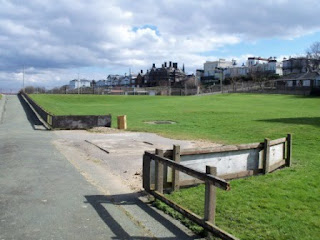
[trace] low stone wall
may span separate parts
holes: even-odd
[[[111,127],[111,115],[75,115],[61,116],[57,116],[47,112],[36,103],[24,92],[19,92],[28,102],[43,120],[50,126],[54,129],[88,129],[94,127]]]
[[[52,122],[51,126],[55,129],[86,129],[94,127],[111,127],[111,115],[97,116],[99,115],[81,116],[74,116],[70,115],[72,116],[52,116]]]

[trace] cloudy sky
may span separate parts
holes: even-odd
[[[266,0],[262,1],[250,0],[137,0],[96,0],[90,1],[74,0],[62,1],[32,0],[28,1],[0,0],[0,91],[19,90],[22,86],[22,72],[25,67],[25,84],[50,88],[67,84],[70,80],[78,77],[98,80],[115,73],[123,74],[129,72],[129,67],[134,72],[148,69],[154,63],[159,66],[163,61],[177,61],[181,66],[183,62],[188,72],[195,72],[196,68],[201,68],[206,60],[215,60],[221,58],[236,59],[240,65],[248,56],[277,57],[300,55],[315,41],[320,41],[319,0]]]

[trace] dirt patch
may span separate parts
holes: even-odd
[[[115,128],[103,127],[96,127],[89,129],[86,131],[93,133],[103,133],[108,134],[121,133],[125,132],[124,130],[120,130]]]
[[[184,141],[166,138],[152,133],[131,132],[108,128],[95,128],[89,131],[82,130],[62,131],[54,131],[58,138],[55,145],[59,145],[58,149],[72,149],[72,153],[73,159],[80,158],[97,165],[96,169],[104,169],[116,177],[121,179],[123,183],[134,191],[138,191],[142,189],[142,157],[145,151],[153,151],[157,148],[166,150],[167,149],[172,149],[174,145],[180,145],[182,149],[191,148],[200,148],[213,147],[218,145],[211,142],[203,141]],[[62,151],[65,155],[67,151]],[[93,166],[90,171],[94,171]]]

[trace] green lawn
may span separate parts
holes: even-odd
[[[272,139],[286,136],[287,132],[293,134],[293,164],[291,168],[286,168],[265,176],[257,176],[231,181],[232,190],[228,192],[218,191],[217,198],[217,210],[216,225],[243,239],[319,239],[320,233],[320,152],[320,98],[278,95],[228,94],[212,96],[174,97],[124,96],[61,95],[32,95],[32,98],[52,113],[59,115],[72,114],[103,114],[112,113],[114,127],[116,122],[116,116],[127,114],[128,130],[153,132],[174,138],[187,139],[204,139],[227,144],[259,142],[267,137]],[[203,197],[198,197],[204,194],[203,186],[185,190],[169,195],[172,199],[201,215],[203,211]],[[172,125],[150,125],[143,122],[152,120],[170,120],[178,122]]]
[[[0,93],[0,101],[2,99],[2,95]]]

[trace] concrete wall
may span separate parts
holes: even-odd
[[[227,179],[231,179],[236,177],[234,176],[244,176],[250,172],[257,173],[261,173],[263,169],[263,158],[264,150],[259,148],[251,149],[235,151],[216,153],[189,155],[181,156],[181,164],[199,171],[205,172],[206,165],[213,166],[217,167],[217,175],[221,177]],[[284,154],[285,152],[285,148],[283,143],[270,147],[270,155],[269,164],[273,165],[281,161],[285,158]],[[180,173],[180,181],[195,179],[194,178],[183,173]],[[169,177],[169,182],[171,181],[171,177]]]
[[[205,172],[207,166],[213,166],[217,168],[217,176],[227,180],[273,171],[278,168],[286,165],[286,146],[287,138],[280,138],[282,139],[272,140],[269,148],[269,162],[268,167],[265,159],[264,148],[267,147],[264,143],[258,143],[239,145],[224,146],[207,149],[181,149],[180,164],[192,169],[202,172]],[[179,171],[180,186],[192,185],[201,182],[197,179]],[[172,181],[172,169],[167,167],[167,171],[164,175],[164,178],[169,185]],[[151,161],[151,174],[150,176],[151,184],[154,184],[155,180],[155,161]],[[172,150],[166,150],[167,158],[172,159]],[[264,170],[264,165],[266,166]]]
[[[48,123],[53,129],[86,129],[94,127],[111,127],[111,115],[106,115],[74,116],[73,115],[67,116],[56,116],[51,114],[47,112],[43,109],[37,104],[26,94],[22,92],[20,94],[24,96],[30,104],[41,117],[44,121]]]
[[[94,116],[53,116],[52,119],[52,127],[56,129],[86,129],[94,127],[111,127],[111,115],[97,116],[92,115]]]
[[[181,164],[188,167],[198,170],[205,173],[206,165],[213,166],[217,167],[217,175],[222,176],[244,172],[250,170],[257,170],[262,169],[263,165],[263,150],[257,149],[251,149],[245,150],[228,152],[205,154],[193,155],[181,156]],[[180,180],[188,180],[193,178],[180,172]]]

